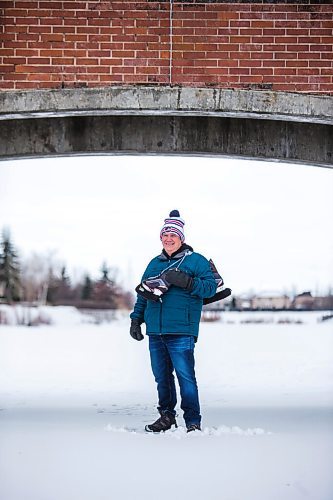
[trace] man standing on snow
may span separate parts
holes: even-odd
[[[144,428],[149,432],[159,432],[169,430],[174,424],[177,428],[176,418],[176,390],[173,372],[175,371],[180,386],[181,402],[187,432],[201,430],[201,419],[197,384],[194,367],[194,347],[198,334],[203,300],[214,296],[217,286],[208,260],[185,243],[184,222],[177,210],[173,210],[165,221],[160,233],[163,250],[161,254],[152,259],[143,275],[141,284],[136,288],[138,294],[134,309],[130,316],[131,320],[130,335],[137,340],[142,340],[141,323],[146,322],[146,333],[149,338],[149,347],[152,370],[157,384],[159,419]]]

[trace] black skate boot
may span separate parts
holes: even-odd
[[[145,426],[145,430],[148,432],[158,433],[163,432],[169,430],[174,424],[177,429],[177,423],[174,415],[170,414],[171,413],[167,413],[165,414],[161,414],[161,416],[153,423]]]
[[[201,428],[199,424],[192,424],[187,427],[187,433],[194,431],[201,431]]]
[[[231,295],[232,291],[230,288],[224,288],[224,282],[222,277],[217,270],[217,268],[211,258],[209,261],[211,269],[213,273],[217,287],[216,294],[212,297],[203,299],[203,304],[206,305],[226,298]]]
[[[161,300],[162,295],[168,291],[169,287],[169,283],[165,279],[165,273],[162,273],[161,275],[154,277],[148,279],[139,284],[135,289],[137,293],[148,300],[151,300],[156,302]]]

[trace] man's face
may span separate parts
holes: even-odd
[[[174,233],[170,232],[167,232],[162,234],[162,243],[163,247],[167,253],[169,255],[170,255],[176,251],[181,247],[182,243],[180,237]]]

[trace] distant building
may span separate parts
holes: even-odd
[[[262,294],[258,296],[253,297],[251,303],[252,309],[257,310],[273,310],[290,309],[292,304],[291,299],[286,295],[281,295],[277,293],[268,292]]]
[[[315,300],[310,291],[308,291],[300,294],[295,297],[293,303],[293,308],[299,310],[312,310],[314,307]]]
[[[204,311],[220,311],[227,310],[250,311],[268,310],[272,311],[277,310],[333,310],[333,296],[329,293],[327,296],[313,297],[310,291],[303,292],[292,299],[287,295],[272,291],[270,292],[263,292],[257,296],[252,293],[246,293],[237,296],[233,295],[224,300],[204,306]]]
[[[252,296],[250,296],[246,294],[244,294],[233,298],[233,308],[237,310],[244,310],[244,311],[253,309],[252,308]]]
[[[324,310],[333,310],[333,295],[327,295],[329,296],[315,297],[314,298],[314,307],[315,309]]]

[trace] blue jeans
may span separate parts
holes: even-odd
[[[195,376],[194,363],[194,337],[190,335],[169,335],[165,334],[161,335],[149,335],[149,346],[152,370],[157,384],[158,396],[158,409],[161,414],[168,412],[174,415],[176,414],[175,410],[177,399],[174,376],[173,373],[175,369],[180,388],[181,400],[181,408],[184,413],[184,419],[187,426],[194,424],[200,424],[201,420],[200,409],[197,384]]]

